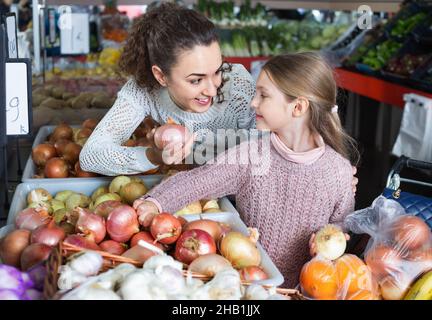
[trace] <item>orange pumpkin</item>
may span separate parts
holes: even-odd
[[[336,260],[335,265],[337,272],[339,284],[339,288],[343,294],[347,293],[348,295],[363,290],[372,291],[372,275],[370,270],[362,260],[356,256],[351,254],[346,254]]]
[[[313,299],[326,300],[333,300],[337,299],[338,287],[338,279],[336,269],[332,261],[324,260],[315,258],[304,265],[301,271],[300,278],[300,283],[303,293]]]

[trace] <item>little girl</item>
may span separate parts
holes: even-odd
[[[354,151],[354,156],[358,156],[351,138],[346,134],[341,126],[335,105],[337,88],[331,69],[318,54],[311,53],[297,53],[274,57],[265,64],[257,82],[257,92],[251,103],[256,113],[257,128],[271,132],[260,139],[245,142],[218,155],[215,162],[187,172],[181,172],[162,182],[142,198],[135,201],[134,206],[137,210],[141,224],[148,225],[154,215],[161,212],[174,212],[194,201],[207,198],[219,198],[231,194],[235,195],[237,208],[246,226],[259,228],[261,244],[286,279],[283,286],[292,288],[297,284],[301,267],[309,258],[308,241],[312,233],[329,223],[342,225],[344,216],[354,210],[354,194],[351,186],[352,172],[350,161],[350,150]],[[260,161],[256,161],[250,156],[247,162],[239,160],[258,146]]]

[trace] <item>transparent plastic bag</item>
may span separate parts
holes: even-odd
[[[300,284],[301,292],[308,298],[320,300],[375,300],[379,297],[376,283],[374,281],[370,270],[364,262],[357,256],[350,254],[345,254],[333,261],[319,256],[315,257],[303,266],[300,277]]]
[[[380,293],[385,300],[398,300],[404,298],[409,288],[420,275],[432,269],[432,233],[427,224],[421,218],[407,214],[401,205],[396,201],[380,196],[373,202],[372,206],[355,212],[347,216],[345,220],[345,225],[347,229],[359,234],[365,233],[371,236],[364,253],[365,261],[371,270],[374,279],[379,285]]]

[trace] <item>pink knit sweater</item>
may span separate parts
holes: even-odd
[[[351,185],[352,179],[352,169],[349,162],[327,145],[323,154],[319,159],[309,165],[290,162],[278,152],[273,143],[265,150],[263,140],[246,142],[219,155],[215,164],[208,164],[187,172],[181,172],[164,181],[149,192],[148,195],[158,201],[165,212],[174,212],[196,200],[222,197],[231,194],[235,195],[236,206],[246,226],[258,228],[260,235],[259,241],[285,278],[284,287],[292,288],[298,284],[300,271],[303,264],[310,259],[308,242],[311,235],[327,223],[342,224],[344,217],[354,209],[354,196]],[[260,160],[257,164],[235,164],[233,160],[227,163],[227,159],[233,156],[240,160],[240,154],[247,154],[259,144]]]

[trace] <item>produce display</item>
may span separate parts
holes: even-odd
[[[188,276],[184,277],[183,264],[164,254],[150,257],[140,269],[125,262],[106,272],[98,273],[102,266],[102,257],[96,253],[87,251],[79,256],[71,256],[68,263],[63,267],[58,283],[62,300],[164,300],[168,299],[195,300],[267,300],[290,300],[289,296],[278,293],[275,288],[267,289],[259,285],[247,286],[243,285],[238,271],[227,265],[220,269],[215,271],[213,278],[205,283],[201,280]]]
[[[72,127],[64,123],[55,127],[53,131],[46,139],[46,141],[34,147],[32,151],[31,157],[34,163],[37,168],[33,178],[37,179],[42,178],[92,177],[99,176],[94,173],[84,171],[80,168],[79,161],[79,155],[82,148],[98,122],[94,119],[86,119],[82,124],[80,128]],[[123,146],[132,147],[139,146],[148,147],[152,145],[145,136],[155,127],[154,142],[158,148],[165,148],[169,143],[183,142],[187,140],[191,134],[187,128],[175,123],[170,118],[165,125],[160,125],[148,116],[138,127],[129,139],[123,143]],[[168,174],[173,170],[185,170],[190,167],[187,165],[163,165],[142,174],[150,174],[161,173]],[[96,103],[100,102],[97,97],[93,97],[92,103]],[[80,99],[77,103],[83,102]]]
[[[390,300],[411,299],[429,299],[426,288],[430,288],[431,283],[428,277],[417,279],[432,269],[432,233],[428,226],[421,218],[406,214],[403,208],[395,201],[380,196],[374,202],[372,206],[349,215],[346,220],[350,229],[357,233],[366,233],[371,236],[365,252],[365,261],[372,273],[374,281],[378,284],[380,293],[383,299]],[[410,288],[419,288],[416,295],[412,290],[409,296]]]

